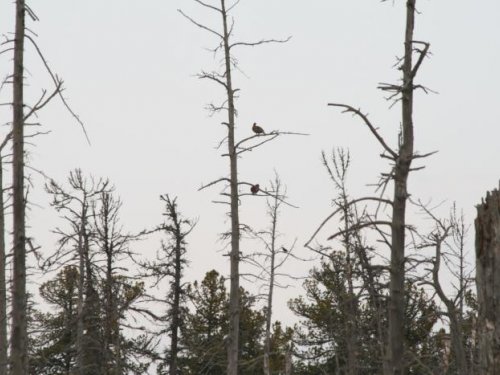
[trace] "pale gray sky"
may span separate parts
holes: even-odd
[[[179,197],[179,207],[187,217],[199,217],[199,222],[189,241],[191,266],[188,278],[199,278],[212,267],[226,273],[226,258],[221,255],[217,235],[229,226],[222,207],[210,203],[218,197],[219,188],[198,192],[200,185],[227,174],[227,163],[214,148],[224,134],[221,117],[210,117],[204,107],[223,98],[220,88],[193,77],[199,70],[216,68],[221,60],[205,50],[215,46],[216,39],[191,24],[177,12],[178,8],[213,28],[220,28],[220,19],[188,0],[30,1],[41,21],[28,26],[40,36],[37,40],[51,66],[65,81],[66,97],[85,123],[93,145],[88,146],[78,126],[58,103],[53,103],[39,118],[51,134],[37,139],[31,158],[32,164],[60,182],[65,179],[69,170],[78,167],[97,176],[109,176],[124,202],[122,215],[125,226],[133,232],[160,222],[162,206],[157,196],[165,192]],[[289,43],[235,51],[243,74],[236,72],[235,83],[240,88],[238,137],[248,136],[254,120],[269,130],[276,129],[311,133],[309,137],[284,137],[246,156],[240,163],[240,179],[265,185],[276,169],[288,187],[289,199],[301,209],[284,209],[281,230],[289,241],[304,242],[329,211],[333,190],[320,163],[320,152],[341,146],[350,148],[353,160],[350,182],[352,194],[367,194],[386,162],[378,158],[381,149],[360,122],[325,106],[327,102],[344,102],[363,109],[392,144],[396,141],[399,122],[399,106],[390,110],[376,84],[400,79],[392,66],[403,48],[404,2],[400,0],[383,2],[372,0],[243,0],[236,10],[235,38],[245,40],[292,37]],[[415,38],[431,42],[432,57],[426,60],[417,81],[437,91],[439,95],[418,93],[415,100],[416,149],[423,152],[440,151],[426,162],[427,168],[411,176],[410,190],[414,197],[447,201],[445,208],[455,200],[472,222],[476,205],[487,190],[497,187],[500,176],[500,131],[497,108],[500,98],[499,1],[419,0]],[[49,231],[58,223],[38,180],[31,197],[40,206],[30,213],[34,236],[48,252],[55,242]],[[28,93],[33,99],[49,81],[31,46],[27,46]],[[242,221],[254,225],[265,221],[264,199],[248,198],[242,202]],[[13,6],[5,0],[0,6],[0,32],[12,32]],[[283,306],[286,300],[301,289],[278,294],[279,316],[290,317]],[[2,55],[0,65],[3,76],[10,70],[10,56]],[[157,243],[136,247],[146,255],[155,253]],[[308,266],[290,264],[290,270],[303,273]],[[5,107],[0,114],[2,123],[9,121],[10,115]],[[5,89],[1,94],[3,101],[10,95]]]

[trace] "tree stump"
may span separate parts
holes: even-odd
[[[487,193],[486,198],[477,208],[477,217],[475,221],[476,237],[476,273],[477,293],[479,309],[478,324],[479,348],[478,375],[500,375],[500,191],[496,190]]]

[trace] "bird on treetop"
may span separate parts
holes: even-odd
[[[263,134],[265,133],[262,127],[259,126],[254,122],[252,126],[252,129],[255,134],[260,135],[258,134]]]
[[[259,184],[256,184],[251,186],[250,190],[253,195],[257,194],[259,192],[260,188]]]

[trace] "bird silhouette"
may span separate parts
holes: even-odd
[[[285,253],[289,252],[288,251],[285,247],[282,247],[282,251]]]
[[[259,184],[256,184],[251,186],[250,190],[253,195],[257,194],[259,192],[260,188]]]
[[[252,129],[254,133],[258,135],[263,134],[265,133],[262,127],[259,126],[254,122],[252,126]]]

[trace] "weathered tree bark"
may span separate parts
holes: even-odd
[[[225,0],[221,0],[221,12],[223,24],[223,42],[224,52],[226,87],[228,111],[228,151],[230,162],[230,201],[231,235],[230,270],[230,294],[229,319],[228,352],[228,362],[227,375],[238,375],[239,338],[239,320],[240,322],[239,290],[240,234],[239,211],[239,202],[237,158],[237,151],[235,145],[235,117],[234,94],[232,79],[231,57],[229,36],[230,38],[230,32],[228,26]]]
[[[486,198],[477,208],[477,217],[475,221],[476,237],[476,275],[477,293],[479,309],[478,318],[479,353],[478,375],[500,375],[500,253],[500,193],[497,189],[487,194]]]
[[[408,177],[413,156],[413,146],[414,138],[412,113],[413,109],[413,80],[414,76],[412,63],[413,45],[413,36],[416,0],[407,0],[406,27],[404,47],[403,78],[401,89],[402,113],[402,133],[399,151],[394,168],[394,186],[393,209],[391,231],[390,291],[389,310],[388,360],[387,375],[403,375],[405,371],[404,356],[405,352],[404,337],[404,312],[405,300],[404,295],[405,273],[405,239],[407,190]]]
[[[0,375],[6,375],[8,366],[7,347],[8,349],[7,326],[7,303],[6,280],[6,263],[5,240],[5,217],[3,193],[3,165],[2,156],[0,153]]]
[[[24,103],[23,90],[25,22],[25,0],[16,0],[16,18],[14,48],[13,98],[13,229],[13,273],[12,306],[11,353],[10,359],[11,367],[10,375],[22,375],[27,373],[28,368],[27,345],[27,325],[26,314],[27,306],[26,287],[25,210],[24,183]]]

